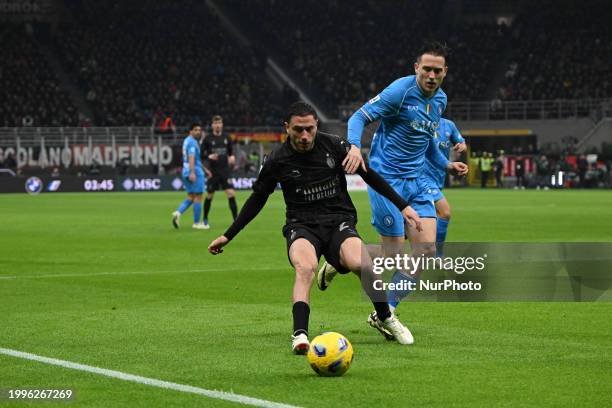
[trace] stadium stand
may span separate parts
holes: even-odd
[[[63,0],[64,10],[59,24],[46,39],[30,28],[36,24],[3,23],[0,33],[4,54],[0,65],[3,105],[0,109],[0,126],[73,126],[79,124],[80,100],[72,100],[45,56],[52,52],[81,94],[81,99],[94,113],[93,126],[156,126],[162,131],[197,120],[207,121],[215,113],[221,114],[230,126],[278,126],[283,106],[299,97],[289,86],[279,90],[264,74],[266,57],[274,55],[307,93],[336,119],[341,106],[365,102],[396,78],[412,73],[413,56],[424,38],[442,39],[450,46],[449,71],[444,87],[451,103],[480,102],[498,110],[492,114],[487,111],[485,118],[503,119],[508,113],[506,102],[519,101],[604,98],[612,96],[612,37],[608,22],[610,17],[605,0],[588,0],[588,8],[569,0],[537,2],[518,1],[508,13],[512,25],[498,24],[494,15],[503,2],[479,0],[427,2],[423,0],[405,2],[393,0],[361,1],[349,7],[337,0],[322,2],[314,0],[225,0],[216,2],[242,32],[253,39],[251,48],[240,47],[205,3],[194,0],[161,1]],[[557,105],[543,104],[532,117],[566,116]],[[470,106],[462,110],[448,108],[461,119],[477,118]],[[581,116],[592,111],[592,104],[583,105]]]
[[[568,1],[549,1],[539,2],[526,6],[513,22],[511,47],[512,51],[512,58],[509,65],[505,68],[505,77],[500,92],[500,99],[516,100],[599,98],[612,96],[612,77],[609,70],[612,65],[612,33],[609,22],[611,16],[605,1],[591,0],[583,8],[579,3]]]
[[[65,91],[60,88],[60,84],[56,75],[42,52],[39,44],[35,39],[36,24],[20,24],[8,22],[3,22],[0,32],[0,42],[2,46],[2,58],[0,58],[0,115],[0,126],[11,127],[31,127],[44,125],[59,126],[76,126],[78,122],[78,114],[77,110]]]
[[[231,125],[250,125],[277,122],[274,91],[259,77],[262,61],[254,53],[238,48],[227,36],[217,20],[201,3],[192,0],[176,2],[152,1],[70,0],[67,5],[72,18],[61,25],[54,40],[68,70],[74,74],[81,88],[96,111],[95,123],[99,125],[158,125],[170,116],[173,123],[185,124],[195,120],[207,121],[214,114],[222,114]]]

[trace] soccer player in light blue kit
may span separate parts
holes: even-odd
[[[205,170],[202,166],[199,139],[202,132],[201,124],[195,123],[189,127],[189,135],[184,139],[182,149],[183,163],[182,178],[188,196],[172,214],[172,223],[175,228],[179,228],[180,216],[193,204],[193,216],[194,222],[192,227],[195,229],[206,229],[203,223],[200,221],[202,209],[202,195],[205,189]]]
[[[443,190],[446,176],[446,171],[440,168],[430,160],[426,160],[420,177],[423,181],[429,192],[432,196],[435,206],[437,218],[436,241],[436,256],[442,257],[443,245],[446,239],[447,231],[451,216],[451,208],[442,191]],[[454,122],[448,119],[442,118],[434,140],[438,147],[445,157],[449,157],[451,146],[454,151],[459,153],[465,151],[466,147],[465,140],[457,128]]]
[[[436,226],[436,215],[433,199],[419,176],[427,156],[438,167],[454,174],[465,175],[469,169],[464,163],[450,162],[439,150],[433,139],[447,103],[447,96],[440,88],[447,71],[446,59],[447,51],[445,46],[436,42],[427,42],[419,51],[414,65],[415,75],[399,78],[355,112],[348,121],[348,138],[351,148],[343,163],[346,172],[352,175],[359,167],[366,168],[360,152],[362,132],[367,124],[380,120],[380,124],[373,138],[370,154],[370,167],[376,171],[408,202],[421,218],[421,229],[406,227],[400,213],[383,197],[373,191],[368,190],[372,211],[372,223],[381,237],[383,254],[370,252],[371,256],[394,256],[403,250],[406,235],[413,247],[413,256],[433,256],[435,252]],[[324,289],[336,272],[325,263],[316,277],[319,288]],[[407,292],[396,291],[388,293],[390,308],[394,309]],[[384,331],[374,312],[367,318],[370,324],[388,338],[390,333]],[[415,280],[397,270],[393,278],[394,283]]]

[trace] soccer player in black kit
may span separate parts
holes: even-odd
[[[295,354],[305,354],[308,350],[309,295],[320,256],[324,255],[327,261],[344,273],[352,271],[359,275],[364,289],[372,301],[379,316],[383,316],[382,325],[394,334],[396,340],[402,344],[413,344],[413,338],[410,332],[389,309],[385,292],[374,294],[372,263],[364,244],[356,230],[357,217],[355,208],[348,193],[342,162],[349,148],[348,144],[337,136],[317,132],[318,119],[315,110],[305,102],[296,102],[290,106],[284,124],[288,136],[286,142],[271,152],[265,161],[253,188],[253,192],[244,205],[238,217],[225,233],[211,242],[207,250],[215,255],[221,253],[223,248],[258,214],[280,182],[286,206],[286,224],[283,229],[287,244],[289,259],[296,272],[293,290],[293,326],[292,349]],[[413,228],[421,229],[421,220],[415,211],[374,171],[360,169],[358,173],[364,181],[391,201],[401,210],[406,222]]]
[[[229,205],[234,221],[237,216],[237,206],[235,196],[235,191],[229,182],[230,172],[230,166],[234,165],[235,159],[232,142],[230,137],[227,133],[223,132],[223,118],[219,115],[212,116],[212,133],[203,140],[202,145],[202,156],[203,162],[208,162],[208,167],[213,176],[207,182],[207,195],[204,202],[204,211],[203,222],[205,230],[209,228],[208,217],[215,191],[220,190],[224,190],[228,198]]]

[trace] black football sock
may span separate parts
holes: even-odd
[[[293,304],[293,335],[296,336],[299,334],[303,334],[308,335],[308,327],[310,308],[308,304],[302,301],[298,301]]]
[[[389,308],[389,304],[386,302],[372,302],[376,311],[377,315],[377,317],[381,322],[385,320],[389,317],[391,316],[391,312]]]
[[[229,198],[228,199],[229,205],[233,218],[233,220],[236,220],[237,216],[237,206],[235,197],[231,197]]]
[[[203,219],[208,221],[208,217],[211,206],[212,198],[205,198],[204,207],[204,215]]]

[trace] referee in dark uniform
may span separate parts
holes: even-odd
[[[230,136],[223,131],[223,118],[219,115],[212,116],[212,133],[205,138],[202,144],[202,156],[213,176],[207,182],[207,194],[204,204],[204,212],[203,221],[205,228],[209,228],[208,217],[215,191],[220,190],[224,190],[227,196],[233,219],[235,220],[237,216],[237,206],[235,196],[235,191],[229,181],[230,175],[230,166],[234,165],[235,159],[232,142]]]
[[[395,339],[402,344],[413,344],[412,333],[390,312],[385,291],[374,293],[372,263],[365,246],[356,230],[357,214],[347,189],[347,184],[342,164],[348,150],[347,142],[336,136],[317,131],[318,122],[315,110],[305,102],[297,102],[291,105],[285,119],[285,129],[288,136],[286,142],[272,152],[265,160],[251,195],[245,203],[238,217],[225,233],[214,240],[208,247],[209,253],[218,254],[260,211],[280,182],[286,206],[286,224],[282,230],[286,240],[289,260],[295,270],[295,281],[293,289],[293,324],[292,351],[297,354],[304,354],[308,349],[309,294],[321,254],[341,273],[354,272],[360,277],[364,289],[372,301],[377,312],[383,314],[382,325],[393,333]],[[372,169],[361,169],[357,172],[367,184],[395,204],[411,227],[421,230],[421,222],[416,212]]]

